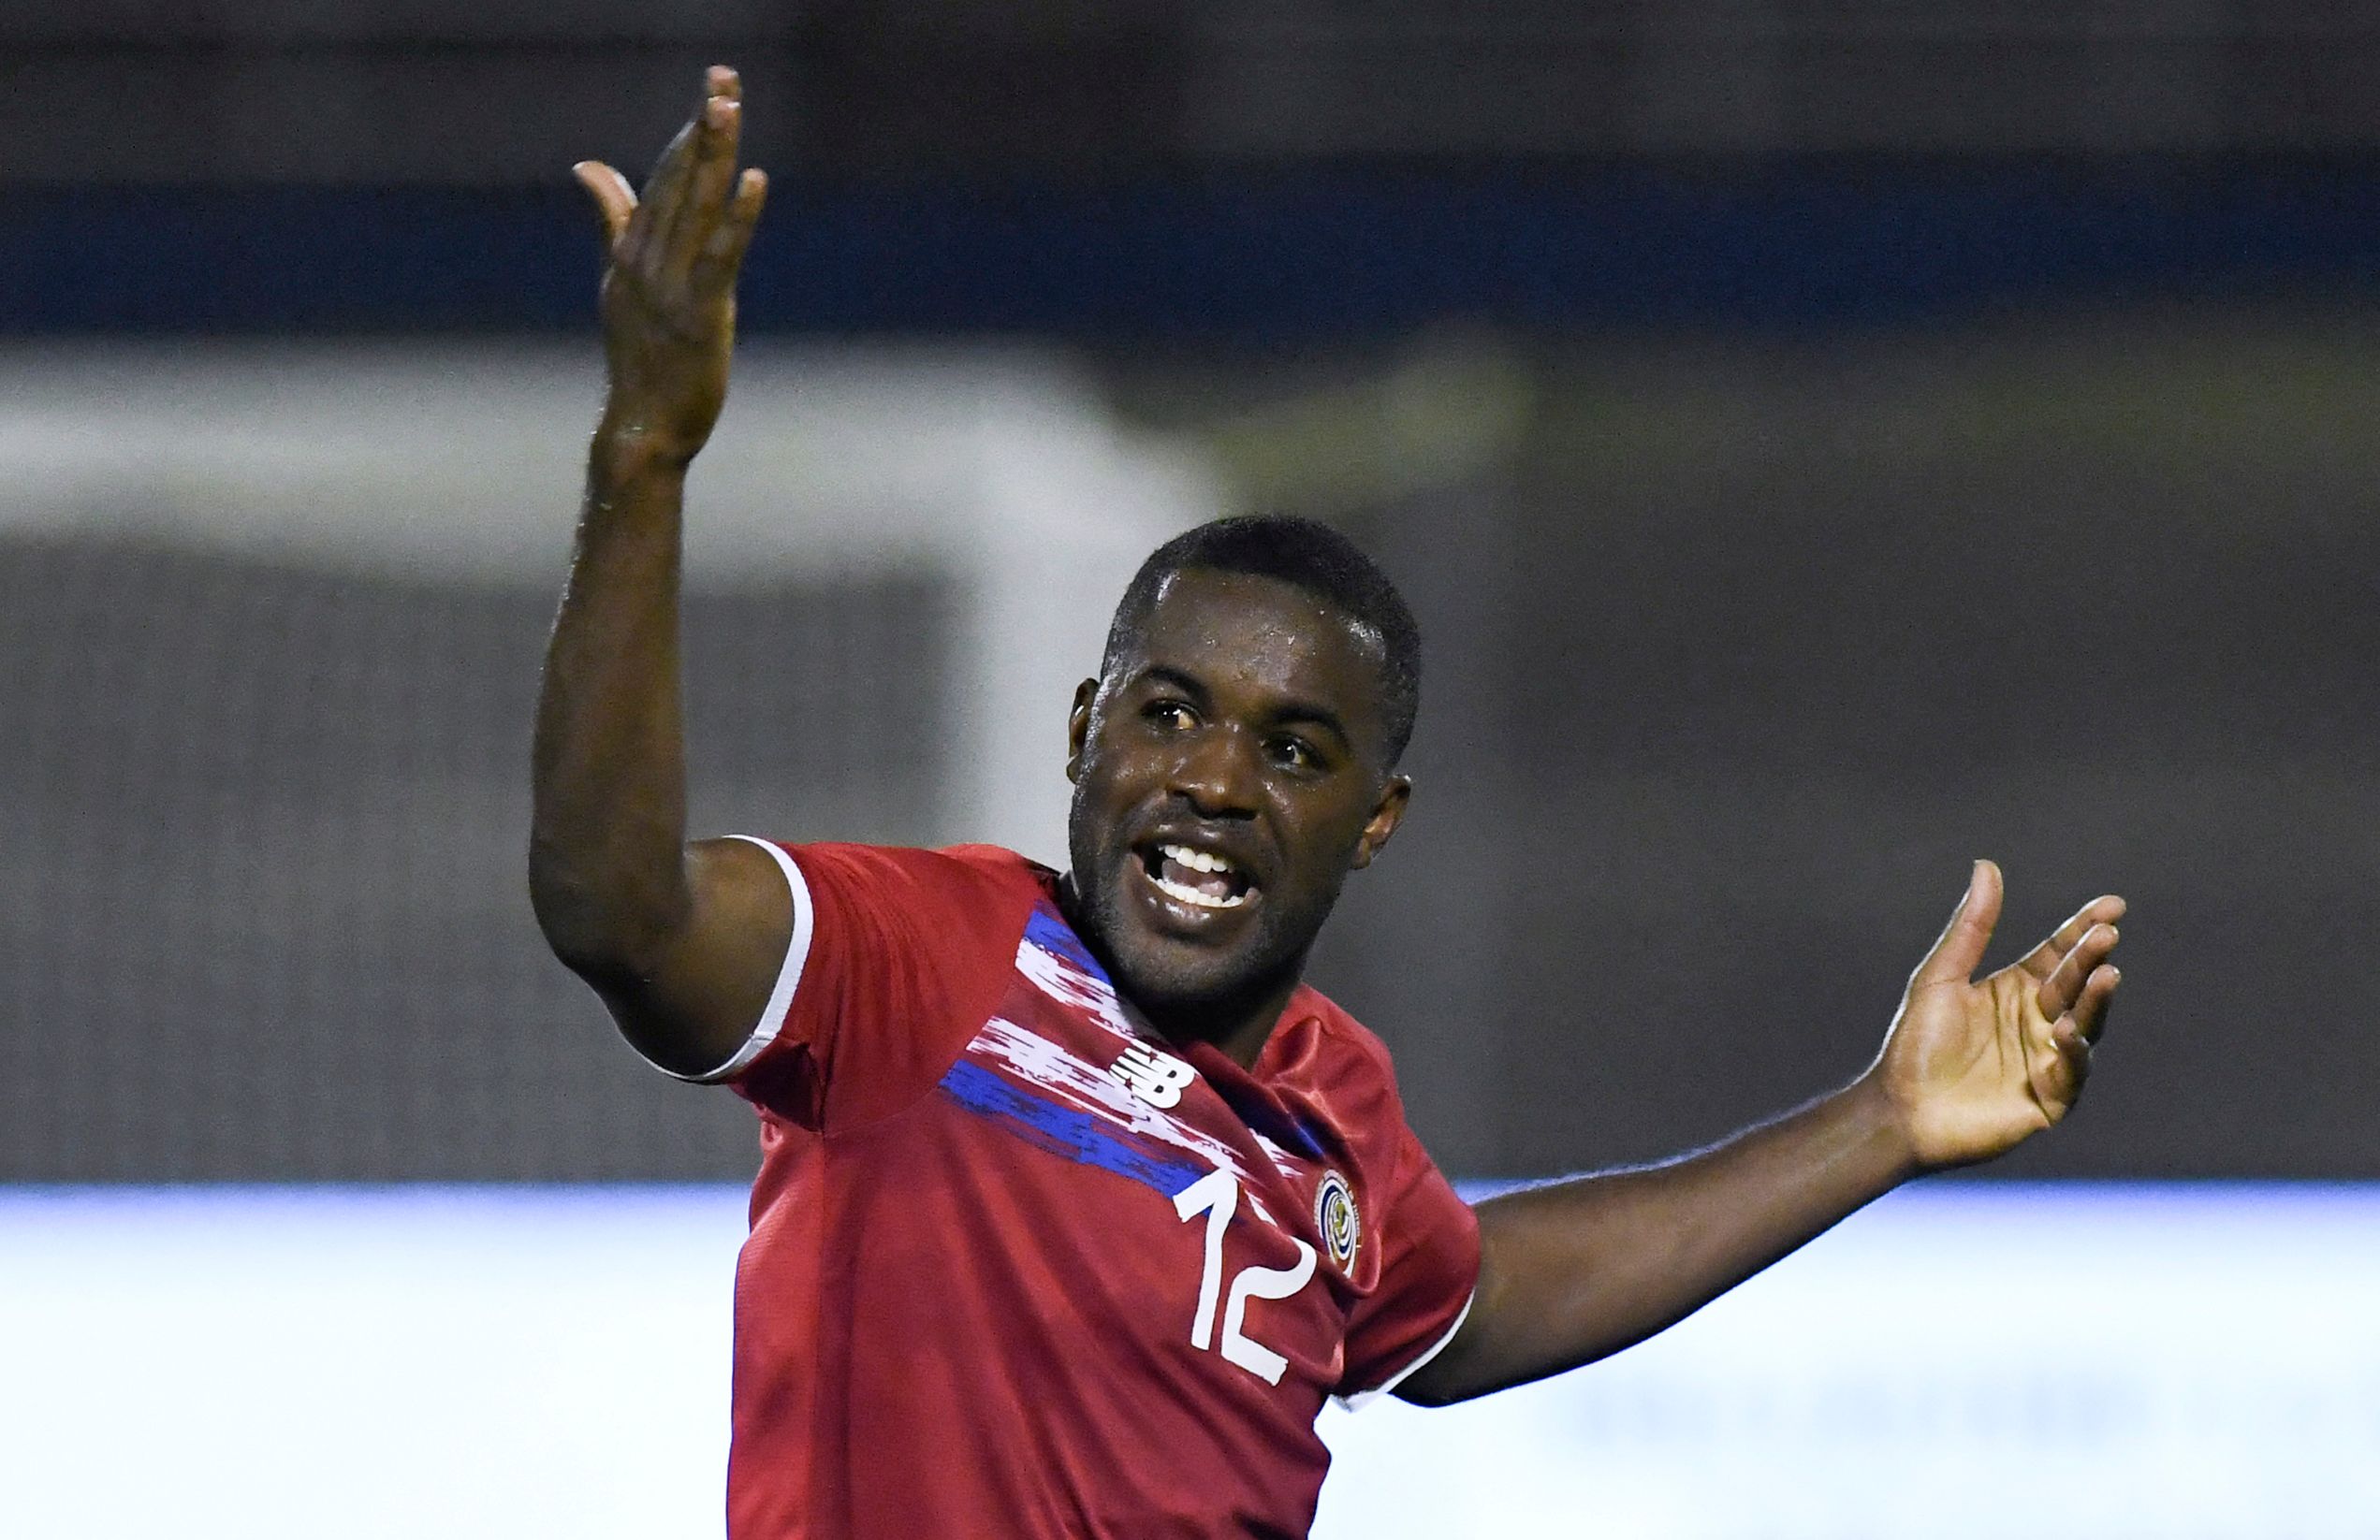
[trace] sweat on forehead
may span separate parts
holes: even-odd
[[[1269,658],[1277,668],[1293,658],[1358,660],[1368,690],[1380,673],[1386,650],[1380,632],[1323,596],[1271,577],[1193,567],[1168,574],[1138,613],[1119,619],[1102,671],[1112,678],[1144,664],[1161,665],[1198,654],[1227,667],[1263,667]]]
[[[1344,535],[1313,520],[1280,515],[1229,517],[1193,528],[1161,545],[1141,566],[1115,611],[1102,662],[1105,676],[1142,640],[1143,624],[1172,575],[1192,570],[1270,578],[1303,590],[1340,612],[1377,646],[1381,679],[1381,706],[1387,764],[1393,768],[1409,738],[1418,704],[1421,636],[1409,609],[1387,574]]]

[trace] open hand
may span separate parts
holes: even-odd
[[[641,200],[620,171],[599,161],[579,162],[573,172],[594,199],[603,223],[607,257],[600,302],[610,383],[605,415],[606,430],[637,439],[668,458],[689,460],[705,443],[723,404],[734,336],[736,279],[766,194],[766,175],[757,169],[737,170],[741,90],[735,71],[715,65],[708,71],[703,106],[666,148],[647,182]]]
[[[1969,888],[1934,948],[1913,975],[1872,1075],[1880,1082],[1920,1166],[1932,1169],[1987,1160],[2063,1119],[2080,1096],[2121,974],[2107,960],[2119,939],[2114,923],[2126,910],[2123,899],[2110,894],[2092,900],[2022,961],[1973,981],[2000,913],[2003,882],[1996,864],[1978,862]]]

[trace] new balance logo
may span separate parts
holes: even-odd
[[[1188,1063],[1136,1041],[1110,1068],[1110,1071],[1137,1097],[1160,1109],[1171,1109],[1179,1103],[1183,1091],[1195,1077],[1195,1069]]]

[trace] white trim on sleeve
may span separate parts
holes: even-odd
[[[1435,1358],[1453,1339],[1462,1328],[1476,1299],[1475,1288],[1446,1331],[1430,1346],[1378,1386],[1370,1389],[1335,1398],[1350,1412],[1359,1411],[1394,1390],[1397,1386]]]
[[[792,901],[792,928],[787,951],[767,1006],[749,1037],[724,1064],[705,1073],[688,1074],[664,1069],[677,1079],[702,1083],[715,1083],[731,1078],[751,1065],[776,1038],[788,1012],[804,966],[812,937],[813,911],[809,887],[796,864],[780,846],[750,835],[733,835],[761,848],[773,857],[787,880]]]

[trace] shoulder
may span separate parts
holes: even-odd
[[[874,892],[894,899],[950,897],[963,900],[1003,900],[1028,908],[1053,886],[1056,874],[1015,851],[990,845],[964,845],[935,849],[833,842],[780,845],[810,883]]]
[[[1012,850],[979,845],[938,849],[825,842],[774,846],[796,893],[796,952],[816,943],[863,967],[906,960],[903,965],[930,958],[971,973],[1005,969],[1035,908],[1054,887],[1055,875]]]
[[[1292,999],[1291,1013],[1313,1020],[1326,1058],[1331,1067],[1394,1079],[1393,1058],[1385,1043],[1344,1008],[1310,985],[1301,984]]]
[[[1402,1129],[1404,1111],[1392,1056],[1386,1043],[1342,1007],[1309,985],[1301,985],[1292,1000],[1289,1014],[1299,1040],[1283,1044],[1296,1063],[1297,1078],[1326,1097],[1341,1119],[1361,1126]]]
[[[996,845],[966,844],[918,852],[975,875],[980,879],[1037,893],[1055,885],[1057,875],[1053,870],[1012,850]]]
[[[937,1081],[1009,987],[1021,938],[1052,875],[1013,851],[986,846],[928,849],[823,842],[772,845],[795,888],[795,931],[759,1041],[779,1038],[803,1047],[802,1056],[780,1055],[746,1086],[752,1099],[803,1126],[826,1132],[856,1126],[905,1107]]]

